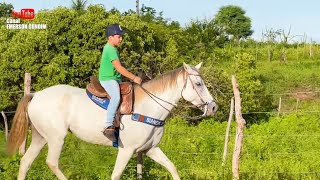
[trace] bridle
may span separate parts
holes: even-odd
[[[206,115],[208,108],[208,104],[215,102],[213,100],[209,102],[205,102],[198,91],[191,79],[190,76],[191,75],[196,76],[200,76],[202,80],[202,78],[200,74],[193,74],[186,72],[188,73],[184,74],[184,84],[182,89],[180,93],[182,98],[186,99],[183,96],[183,92],[186,88],[188,80],[189,79],[193,88],[196,92],[202,102],[203,103],[195,106],[183,106],[185,107],[189,107],[204,108],[204,112],[202,115],[193,117],[188,117],[186,118],[194,120],[196,119],[200,119],[206,116]],[[162,99],[153,94],[140,85],[139,85],[142,90],[159,105],[170,113],[172,114],[172,112],[161,104],[161,103],[157,101],[157,99],[170,105],[174,107],[177,107],[177,105]],[[188,77],[185,77],[186,76]]]
[[[202,83],[202,85],[203,83],[204,85],[202,76],[198,73],[199,74],[192,74],[188,73],[187,75],[188,75],[187,77],[190,81],[193,88],[196,92],[202,103],[202,104],[197,105],[194,107],[201,108],[203,107],[204,111],[204,113],[202,115],[194,117],[189,117],[189,119],[193,119],[194,120],[200,118],[205,117],[208,110],[208,105],[213,102],[214,102],[213,100],[209,102],[205,102],[198,91],[191,79],[190,76],[190,75],[197,76],[201,77]],[[186,86],[188,81],[186,80],[185,80],[183,88],[181,92],[181,98],[182,96],[185,100],[182,93],[184,89],[185,91]]]

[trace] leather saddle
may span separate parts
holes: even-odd
[[[133,87],[132,83],[128,82],[122,82],[124,83],[120,83],[120,90],[121,98],[120,103],[117,114],[131,114],[133,111]],[[100,98],[106,98],[110,100],[110,96],[109,95],[101,85],[97,77],[95,76],[91,76],[90,78],[90,82],[87,86],[86,89],[92,94]]]

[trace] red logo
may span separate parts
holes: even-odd
[[[35,16],[34,9],[29,9],[25,8],[27,9],[21,9],[21,11],[20,12],[12,10],[12,17],[17,18],[28,20],[34,19],[34,14]]]

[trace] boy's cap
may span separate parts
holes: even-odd
[[[107,37],[114,35],[122,35],[126,32],[125,31],[124,32],[119,24],[113,24],[109,25],[106,29],[106,33]]]

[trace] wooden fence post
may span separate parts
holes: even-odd
[[[232,162],[232,169],[233,179],[239,180],[238,179],[240,178],[239,173],[239,164],[241,151],[243,139],[243,130],[245,126],[246,123],[241,113],[241,99],[240,95],[239,86],[236,81],[236,79],[234,75],[232,75],[232,81],[234,94],[235,102],[235,112],[237,125],[236,132],[235,144]]]
[[[313,42],[311,37],[311,42],[309,46],[309,56],[312,57],[313,57],[314,53],[313,52]]]
[[[296,110],[296,114],[298,112],[299,102],[299,98],[297,98],[296,101],[296,109],[295,107]]]
[[[281,110],[282,98],[280,96],[279,100],[278,111],[278,116],[280,116]]]
[[[29,73],[25,73],[24,86],[24,95],[30,94],[31,84],[31,74]],[[28,131],[26,131],[26,137],[25,139],[19,148],[19,153],[20,155],[24,155],[26,150],[26,146]]]
[[[142,179],[142,175],[143,161],[143,156],[142,152],[138,152],[137,161],[137,179]]]
[[[224,150],[222,162],[222,166],[226,165],[225,164],[226,157],[228,149],[229,134],[230,130],[231,123],[234,112],[234,98],[231,98],[231,102],[229,115],[227,128],[226,131],[225,139]]]
[[[4,121],[5,131],[5,136],[7,142],[8,136],[8,127],[7,118],[3,110],[1,113],[3,117]]]

